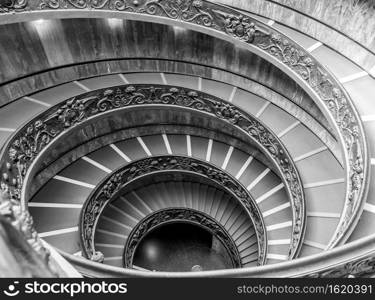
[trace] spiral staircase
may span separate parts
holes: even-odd
[[[35,256],[15,258],[46,267],[44,276],[131,277],[370,277],[374,275],[375,235],[375,201],[372,181],[375,108],[371,101],[375,85],[375,54],[367,41],[366,16],[350,0],[342,0],[340,14],[333,6],[324,14],[320,2],[296,8],[287,1],[253,1],[147,0],[137,1],[13,0],[0,5],[0,127],[1,213],[29,242],[21,245],[34,248]],[[203,266],[203,260],[184,250],[189,241],[181,241],[181,254],[188,258],[188,266],[178,267],[173,252],[167,260],[168,247],[152,255],[152,238],[167,228],[180,228],[181,223],[205,231],[211,265]],[[345,7],[356,9],[358,27],[363,26],[364,36],[355,36],[339,18],[347,17]],[[4,267],[3,273],[14,277],[38,275],[36,268],[21,270]],[[10,245],[1,247],[4,257],[13,257]],[[5,241],[11,232],[0,234]],[[367,13],[375,14],[372,7]]]

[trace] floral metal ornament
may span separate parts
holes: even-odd
[[[6,13],[10,12],[21,11],[26,9],[28,5],[29,0],[4,0],[0,2],[0,13]]]

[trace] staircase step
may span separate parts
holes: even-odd
[[[245,91],[241,89],[237,89],[232,102],[235,105],[239,107],[243,110],[254,116],[257,114],[268,101],[267,101],[260,97],[247,91]]]
[[[168,84],[178,86],[184,86],[184,87],[196,90],[198,89],[198,77],[186,75],[177,74],[165,73],[164,75]]]
[[[321,63],[330,69],[336,76],[336,77],[341,78],[362,71],[362,69],[357,66],[348,59],[341,55],[340,55],[335,51],[331,49],[324,45],[322,45],[317,49],[313,51],[314,57]]]
[[[292,115],[272,104],[271,104],[267,106],[267,107],[262,113],[260,117],[263,123],[267,125],[276,135],[280,134],[282,131],[291,125],[296,122],[296,118]],[[310,131],[308,132],[312,134]]]
[[[47,107],[25,99],[23,98],[0,108],[0,128],[5,128],[14,129],[18,128],[29,120],[30,120],[35,116],[39,114],[47,109]]]
[[[52,106],[57,104],[69,98],[88,92],[81,87],[73,82],[63,84],[59,85],[53,87],[31,95],[30,97],[31,97],[40,101],[47,103]]]
[[[88,154],[87,157],[99,163],[112,170],[115,170],[122,166],[128,164],[127,160],[126,160],[122,157],[110,146],[106,146]]]
[[[51,203],[62,203],[83,204],[89,195],[91,193],[92,189],[73,184],[59,180],[51,179],[34,195],[32,201],[35,202],[45,202],[47,201]]]
[[[29,210],[34,219],[35,228],[38,233],[42,233],[52,231],[73,227],[78,225],[78,221],[80,213],[80,208],[65,208],[43,207],[30,207]]]
[[[223,83],[218,81],[212,80],[202,79],[202,91],[208,94],[213,95],[222,99],[229,99],[233,88],[231,85]]]
[[[114,74],[112,75],[107,75],[98,77],[88,78],[90,79],[80,80],[79,82],[88,88],[92,90],[102,89],[103,88],[107,88],[120,85],[124,85],[125,83],[124,81],[119,74]]]
[[[124,74],[129,84],[141,84],[148,83],[159,84],[163,84],[162,77],[161,79],[160,73],[154,73],[141,72],[137,73],[128,73]]]
[[[97,185],[102,179],[108,175],[108,173],[82,159],[79,159],[67,167],[58,174],[61,176],[75,180],[81,181],[87,183],[94,185]]]
[[[172,153],[179,155],[183,155],[186,156],[188,155],[187,150],[187,137],[186,135],[178,134],[168,134],[168,139],[171,147]]]
[[[147,147],[153,155],[166,155],[168,154],[167,149],[163,140],[162,135],[148,135],[150,136],[146,136],[142,137],[143,142],[147,145]]]

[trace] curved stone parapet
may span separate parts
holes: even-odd
[[[269,265],[252,268],[247,268],[232,270],[204,271],[200,272],[145,272],[109,266],[91,262],[85,259],[61,252],[62,255],[68,260],[83,274],[87,276],[102,277],[140,277],[163,278],[197,278],[212,277],[223,278],[227,277],[250,278],[257,278],[280,277],[286,278],[309,277],[317,278],[318,277],[358,277],[373,276],[375,269],[375,236],[373,235],[354,242],[347,245],[326,251],[323,255],[319,254],[282,263],[275,265]]]

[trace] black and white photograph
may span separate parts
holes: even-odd
[[[293,295],[373,296],[375,267],[375,0],[0,0],[0,278],[0,299],[34,297],[96,297],[161,298],[184,296],[206,299],[222,296],[226,298]]]

